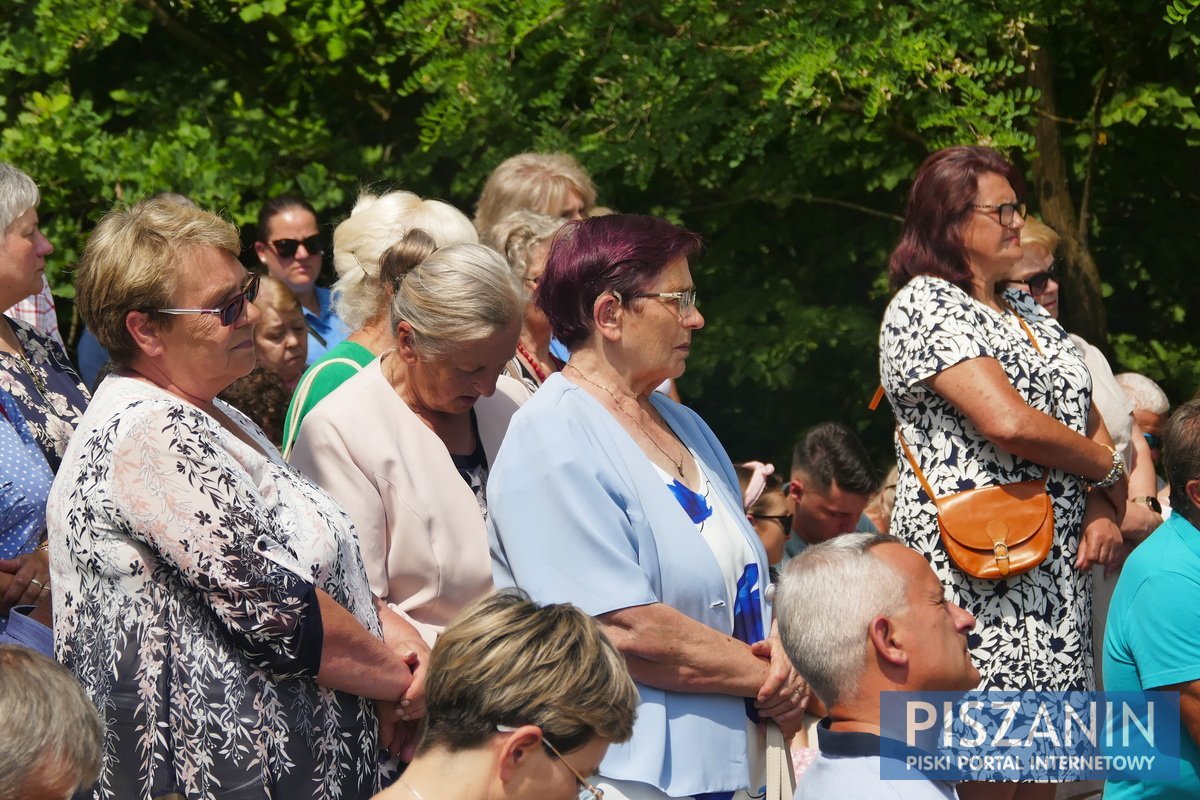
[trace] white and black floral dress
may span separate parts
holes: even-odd
[[[886,309],[880,336],[880,376],[900,429],[934,491],[940,496],[973,488],[1044,477],[1045,468],[1004,451],[987,440],[971,422],[923,382],[945,369],[978,356],[996,358],[1017,392],[1032,406],[1085,435],[1091,402],[1091,375],[1064,330],[1026,294],[1012,289],[1004,294],[1013,312],[1002,314],[972,299],[966,292],[940,278],[920,275],[900,290]],[[981,688],[1012,689],[1080,690],[1093,688],[1091,641],[1091,571],[1078,571],[1072,566],[1079,546],[1087,485],[1082,477],[1051,469],[1047,485],[1055,513],[1055,539],[1046,561],[1031,571],[1007,580],[991,581],[974,579],[955,568],[941,544],[935,509],[896,442],[899,476],[891,532],[927,557],[949,593],[949,598],[976,616],[977,624],[968,641],[982,676]],[[1025,319],[1043,352],[1039,355],[1015,316]]]
[[[106,722],[103,767],[95,798],[147,800],[175,792],[190,799],[368,798],[378,789],[377,725],[372,702],[316,685],[323,639],[315,591],[322,588],[378,636],[379,625],[351,522],[329,496],[282,461],[261,432],[241,414],[223,403],[220,408],[251,435],[268,457],[236,438],[210,416],[159,389],[132,378],[110,376],[99,388],[64,456],[48,504],[57,657],[76,675]]]

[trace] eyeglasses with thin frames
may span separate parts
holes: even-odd
[[[603,790],[593,786],[586,780],[546,738],[543,733],[541,741],[551,754],[564,764],[575,778],[578,786],[578,800],[603,800],[604,796]],[[518,728],[505,725],[496,725],[496,731],[503,733],[515,733]]]
[[[281,258],[293,258],[302,243],[309,254],[321,254],[323,250],[323,244],[320,235],[315,235],[300,239],[283,238],[271,241],[270,245]]]
[[[241,317],[247,303],[255,301],[258,291],[261,274],[255,273],[248,277],[242,288],[241,292],[225,304],[215,308],[172,308],[158,309],[159,313],[172,315],[199,314],[213,315],[218,316],[223,327],[234,325]]]
[[[974,209],[988,211],[997,211],[1000,224],[1005,227],[1013,227],[1016,215],[1019,215],[1023,220],[1026,216],[1026,212],[1027,208],[1025,203],[1017,202],[1012,203],[990,204],[973,204]]]
[[[638,293],[631,296],[634,298],[651,298],[663,300],[671,300],[677,303],[678,311],[681,316],[685,315],[696,306],[697,298],[697,292],[695,288],[685,290],[672,292],[656,292]]]

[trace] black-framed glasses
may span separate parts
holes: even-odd
[[[1009,227],[1013,226],[1016,215],[1019,215],[1023,220],[1026,216],[1027,205],[1022,202],[1011,202],[1013,203],[991,204],[974,204],[973,208],[980,210],[991,211],[997,211],[999,221],[1002,226]]]
[[[578,788],[577,800],[604,800],[604,791],[592,785],[570,764],[559,750],[551,744],[543,734],[541,741],[548,751],[562,763],[571,773],[575,777]],[[505,725],[496,725],[496,731],[503,733],[514,733],[518,728]]]
[[[1047,269],[1041,272],[1034,274],[1024,281],[1029,287],[1031,294],[1039,294],[1045,291],[1050,280],[1059,283],[1059,275],[1058,264],[1055,260]]]
[[[638,293],[631,296],[634,298],[650,298],[675,301],[681,316],[685,314],[696,306],[697,298],[697,292],[695,288],[685,290],[672,292],[664,292]]]
[[[219,316],[221,326],[227,327],[235,324],[241,317],[247,303],[254,301],[258,292],[261,275],[255,272],[249,276],[238,294],[226,303],[218,307],[205,309],[197,308],[172,308],[158,309],[159,313],[174,315],[191,314],[203,314]]]
[[[270,241],[271,246],[281,258],[293,258],[302,243],[309,254],[318,254],[323,253],[323,243],[320,235],[315,235],[300,239],[287,238]]]
[[[1162,441],[1159,435],[1151,433],[1145,433],[1144,431],[1143,435],[1150,449],[1161,449]]]
[[[750,514],[756,520],[772,520],[778,522],[783,528],[785,533],[790,533],[792,527],[793,515],[789,513],[781,515],[764,515]]]

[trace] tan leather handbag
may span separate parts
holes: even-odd
[[[922,487],[938,509],[938,521],[942,543],[951,559],[960,570],[976,578],[998,580],[1021,574],[1041,564],[1051,549],[1054,532],[1054,516],[1051,498],[1046,490],[1046,478],[968,490],[938,498],[913,457],[903,436],[898,432],[901,445]]]

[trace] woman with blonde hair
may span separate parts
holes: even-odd
[[[490,175],[481,193],[474,222],[476,228],[485,240],[492,235],[491,228],[508,215],[517,211],[530,211],[565,220],[576,220],[588,217],[596,199],[596,190],[589,175],[573,157],[565,153],[522,153],[506,159]]]
[[[388,349],[307,414],[292,452],[292,463],[333,495],[354,519],[374,593],[392,610],[416,626],[429,644],[464,606],[493,589],[484,520],[488,503],[485,482],[513,413],[529,395],[522,384],[500,374],[514,352],[525,301],[522,287],[501,255],[478,243],[440,246],[421,230],[411,230],[380,259],[380,278],[388,288],[393,339]]]
[[[389,308],[391,288],[380,276],[380,260],[385,251],[402,240],[411,230],[420,229],[430,236],[437,246],[459,243],[476,243],[478,237],[469,219],[454,207],[441,201],[424,199],[409,191],[395,191],[380,195],[362,193],[348,218],[338,225],[334,233],[334,264],[339,278],[333,288],[338,315],[353,333],[310,367],[300,380],[285,421],[283,454],[289,457],[304,418],[320,401],[390,347],[394,340]]]
[[[589,783],[610,743],[624,742],[631,736],[639,697],[623,659],[592,618],[571,604],[537,605],[520,592],[496,593],[470,606],[444,631],[433,651],[430,679],[427,688],[428,714],[426,727],[416,757],[396,784],[378,797],[382,800],[421,800],[438,797],[474,800],[603,798]]]
[[[562,219],[527,211],[518,211],[507,216],[489,230],[485,242],[506,256],[513,270],[523,281],[528,295],[521,334],[517,343],[517,352],[506,369],[506,374],[523,382],[531,392],[536,391],[551,374],[560,370],[564,363],[551,354],[552,333],[548,318],[536,303],[536,291],[547,261],[551,240],[562,224]]]
[[[419,683],[398,637],[381,639],[381,607],[372,596],[351,520],[330,496],[287,465],[257,427],[216,395],[254,367],[253,324],[259,275],[248,275],[240,263],[237,229],[213,214],[158,199],[109,212],[92,233],[76,271],[77,308],[119,369],[103,381],[64,455],[48,506],[56,654],[77,678],[108,723],[97,799],[145,797],[370,797],[378,788],[379,743],[401,749],[395,734],[401,701],[408,719],[420,713]]]
[[[308,332],[300,301],[285,284],[277,279],[266,276],[260,280],[259,294],[254,303],[261,316],[254,329],[255,350],[258,366],[277,373],[289,391],[294,390],[304,370],[307,356]]]

